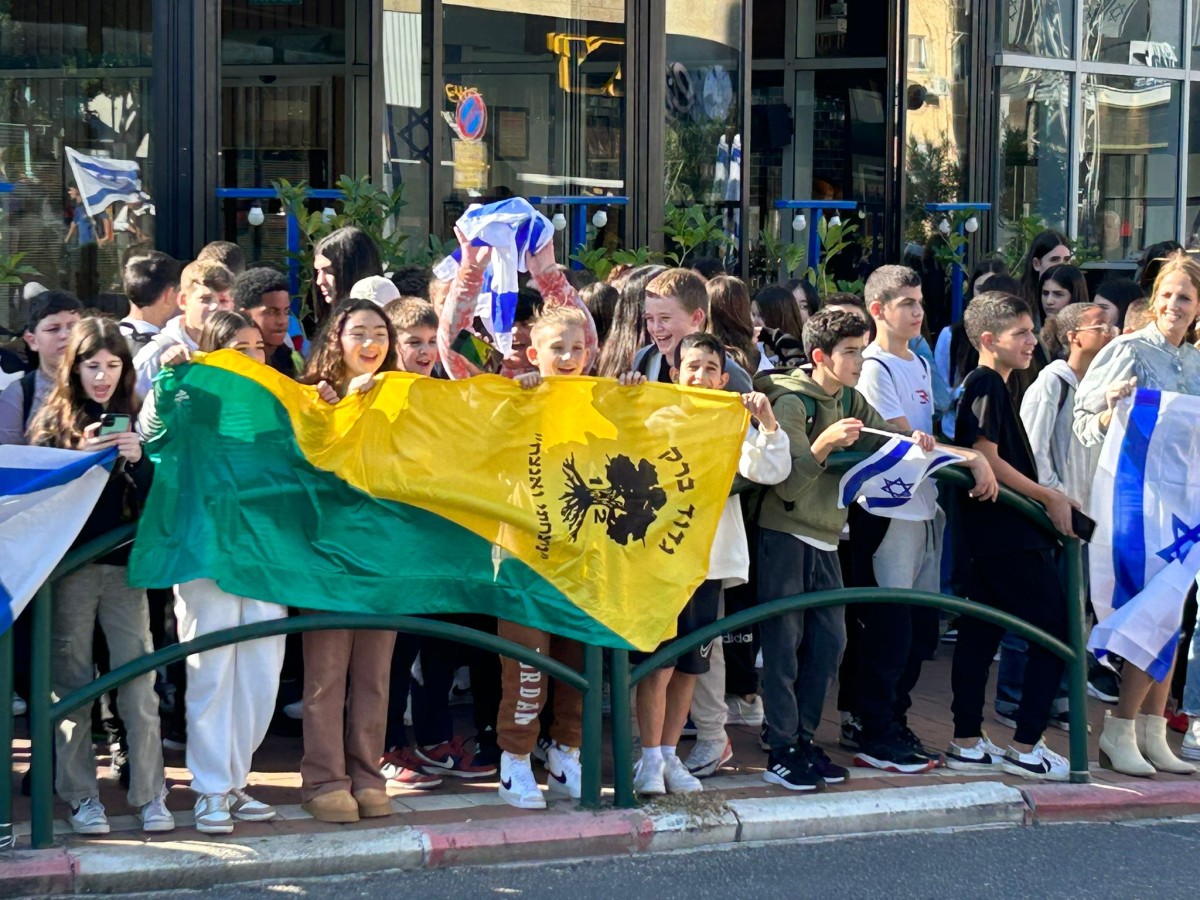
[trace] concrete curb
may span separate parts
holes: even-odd
[[[106,841],[75,844],[68,850],[18,852],[0,859],[0,896],[58,893],[129,892],[196,888],[273,878],[298,878],[388,870],[558,860],[686,849],[725,844],[954,827],[1013,826],[1066,821],[1102,821],[1200,814],[1200,784],[1135,782],[1112,785],[1032,785],[1020,789],[997,782],[975,782],[722,801],[716,794],[674,796],[636,810],[552,810],[540,815],[455,823],[343,830],[290,835],[204,839],[184,834],[177,840],[135,843]]]

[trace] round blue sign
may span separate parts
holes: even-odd
[[[486,129],[487,123],[487,108],[481,95],[473,90],[464,94],[458,101],[456,109],[456,124],[462,139],[469,141],[477,141],[481,139]]]

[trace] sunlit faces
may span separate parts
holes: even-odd
[[[1184,340],[1188,330],[1196,320],[1200,307],[1197,288],[1184,272],[1174,272],[1163,278],[1152,304],[1155,320],[1160,332],[1174,344],[1179,345]]]
[[[537,367],[530,362],[528,352],[531,345],[531,327],[529,322],[515,324],[511,336],[511,344],[509,352],[503,358],[500,374],[506,377],[515,378],[523,374],[536,371]]]
[[[985,332],[981,337],[981,345],[990,350],[995,355],[997,363],[1011,370],[1027,369],[1031,363],[1037,343],[1037,339],[1032,318],[1024,314],[1013,318],[999,333]]]
[[[660,296],[648,292],[645,297],[645,306],[644,311],[646,328],[657,349],[668,359],[672,358],[676,346],[687,335],[703,330],[706,316],[703,308],[689,312],[676,298]]]
[[[265,344],[261,332],[258,327],[245,327],[238,330],[232,341],[226,344],[225,348],[237,350],[256,362],[264,363],[266,359],[265,352]]]
[[[120,381],[125,363],[120,358],[106,349],[102,349],[76,364],[76,370],[86,397],[104,407],[110,400]]]
[[[1116,336],[1116,328],[1108,319],[1108,312],[1102,308],[1085,313],[1076,328],[1067,334],[1074,336],[1075,342],[1087,353],[1093,356]]]
[[[1042,286],[1041,299],[1042,308],[1047,317],[1058,313],[1072,301],[1072,294],[1069,288],[1065,287],[1052,279],[1047,279]]]
[[[287,341],[290,321],[289,317],[291,308],[290,297],[286,291],[274,291],[261,295],[261,304],[246,311],[253,319],[261,332],[264,345],[272,352]]]
[[[390,350],[387,325],[381,313],[370,310],[357,310],[346,318],[339,340],[348,379],[377,372],[384,363]]]
[[[837,382],[847,387],[854,387],[860,379],[863,362],[862,354],[866,344],[866,335],[841,339],[828,354],[816,347],[813,351],[813,364],[825,367],[833,376]]]
[[[708,388],[716,390],[724,389],[729,379],[729,373],[722,371],[723,357],[703,347],[690,347],[682,352],[678,369],[675,373],[676,382],[681,386]]]
[[[925,314],[921,288],[917,286],[903,288],[895,297],[885,302],[872,301],[870,305],[872,315],[884,323],[893,334],[907,341],[920,335]],[[850,310],[858,307],[845,307]]]
[[[409,331],[401,330],[397,332],[397,345],[399,370],[425,376],[429,376],[438,357],[436,328],[425,326],[418,326]]]
[[[25,332],[24,338],[29,349],[39,354],[39,362],[44,371],[54,371],[60,362],[69,342],[71,330],[80,317],[77,311],[72,310],[55,313],[40,319],[34,330]]]
[[[195,283],[179,293],[179,301],[183,314],[185,328],[194,335],[199,335],[207,319],[218,310],[232,311],[234,304],[232,294],[229,290],[218,291],[202,283]]]
[[[580,375],[584,373],[588,360],[585,331],[582,326],[573,324],[548,324],[534,329],[531,336],[532,343],[528,351],[528,358],[542,376],[559,376]]]
[[[1072,257],[1071,250],[1064,245],[1058,245],[1041,257],[1035,257],[1032,261],[1032,267],[1035,272],[1040,273],[1054,266],[1069,263]]]
[[[323,254],[317,254],[314,259],[314,272],[315,282],[320,293],[326,302],[332,304],[336,298],[336,288],[335,277],[332,270],[332,261]]]

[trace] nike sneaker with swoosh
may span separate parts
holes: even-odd
[[[512,806],[523,809],[546,809],[546,801],[532,771],[529,755],[516,755],[505,751],[501,753],[500,768],[500,782],[498,790],[500,798]]]

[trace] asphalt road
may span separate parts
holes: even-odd
[[[524,900],[686,900],[760,898],[960,898],[964,900],[1011,898],[1114,900],[1196,898],[1200,889],[1200,819],[1193,821],[1002,828],[942,833],[913,833],[594,860],[567,863],[382,873],[351,877],[273,881],[192,892],[171,891],[168,896],[198,900],[312,898],[520,898]],[[168,892],[128,896],[167,898]]]

